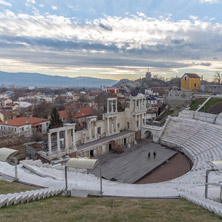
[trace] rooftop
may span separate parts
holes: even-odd
[[[48,121],[49,120],[35,117],[29,118],[31,117],[18,117],[20,118],[16,118],[14,119],[1,122],[0,123],[2,125],[17,126],[21,126],[29,124],[34,125],[38,124],[39,123]]]
[[[197,74],[193,73],[187,73],[183,74],[186,75],[190,78],[200,78]]]
[[[76,113],[73,113],[73,117],[76,118],[84,117],[93,115],[94,113],[94,112],[92,107],[85,107],[83,108],[79,108]],[[64,111],[59,111],[59,115],[65,119],[68,117],[68,114],[67,110],[62,110]]]

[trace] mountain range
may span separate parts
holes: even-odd
[[[111,86],[117,83],[119,81],[108,79],[103,79],[88,77],[75,77],[75,78],[59,76],[53,76],[44,74],[36,73],[14,73],[4,72],[0,71],[0,85],[10,85],[14,84],[17,86],[24,86],[51,87],[100,87],[101,85],[110,86]]]

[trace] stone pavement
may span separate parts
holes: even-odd
[[[102,166],[102,174],[103,178],[110,180],[114,180],[119,182],[128,183],[133,183],[152,171],[161,165],[176,154],[177,152],[167,149],[160,145],[152,143],[147,140],[141,144],[135,145],[131,148],[126,148],[124,153],[120,154],[114,153],[109,153],[104,155],[99,158],[99,162],[97,167],[93,170],[89,171],[91,173],[99,177],[99,167]],[[157,155],[154,160],[153,152],[155,151]],[[150,158],[148,158],[148,154],[150,151]]]

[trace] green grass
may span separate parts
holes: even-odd
[[[14,182],[8,182],[0,180],[0,194],[14,193],[19,192],[24,192],[24,191],[36,189],[36,187],[32,186],[30,186]]]
[[[61,197],[55,197],[25,204],[2,208],[0,214],[0,221],[9,222],[20,222],[27,221],[31,222],[46,221],[61,222],[59,221],[71,222],[75,221],[82,222],[116,222],[120,221],[135,222],[169,222],[199,222],[197,221],[206,222],[211,222],[222,221],[222,219],[200,207],[182,199],[172,200],[156,200],[134,199],[106,198],[83,198]]]
[[[193,110],[194,111],[198,109],[199,105],[203,104],[206,99],[207,98],[199,98],[194,100],[193,100],[190,106],[190,110]]]
[[[206,112],[207,111],[212,107],[218,103],[222,102],[222,98],[212,98],[205,104],[206,105],[199,110],[202,112]]]
[[[58,222],[62,221],[69,222],[92,222],[90,221],[99,222],[117,222],[121,221],[132,222],[196,222],[200,221],[203,222],[213,222],[222,221],[222,219],[202,208],[183,199],[169,199],[157,200],[135,199],[105,198],[76,198],[59,196],[29,203],[6,207],[0,209],[0,221],[9,222],[21,222],[25,221],[34,222],[44,221],[49,222],[49,221]],[[11,192],[10,193],[23,191],[32,189],[35,187],[20,184],[18,183],[11,183],[3,181],[0,181],[0,194]]]

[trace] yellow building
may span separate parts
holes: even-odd
[[[181,78],[181,89],[189,90],[196,91],[194,90],[199,90],[200,88],[200,77],[196,74],[189,73],[185,73]]]

